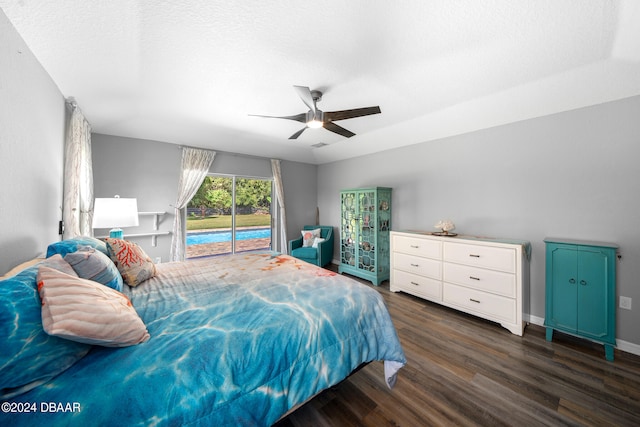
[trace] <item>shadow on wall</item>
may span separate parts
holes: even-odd
[[[5,274],[14,267],[24,262],[37,257],[44,257],[47,249],[46,247],[40,247],[40,244],[33,238],[26,236],[25,238],[9,240],[3,240],[0,244],[0,276]]]

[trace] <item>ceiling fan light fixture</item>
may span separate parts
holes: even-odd
[[[311,128],[315,129],[323,127],[323,122],[315,119],[313,119],[306,123],[309,128]]]
[[[311,110],[307,111],[306,123],[307,127],[315,129],[323,127],[324,121],[324,114],[321,110],[315,109],[315,111]]]

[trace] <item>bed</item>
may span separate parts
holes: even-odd
[[[154,265],[153,275],[134,287],[125,285],[121,288],[148,332],[137,344],[115,348],[78,342],[46,334],[34,326],[40,305],[36,277],[52,269],[37,264],[0,283],[0,330],[0,339],[16,343],[16,334],[30,322],[33,329],[25,345],[11,349],[4,345],[0,352],[1,425],[125,425],[129,426],[270,425],[321,391],[339,383],[363,363],[383,360],[386,383],[392,388],[398,371],[406,361],[388,312],[378,292],[351,279],[282,254],[268,252],[252,253]],[[88,242],[102,252],[100,240],[85,239],[57,244],[64,256]],[[65,350],[43,351],[38,340],[50,341],[47,346],[65,346]],[[35,371],[56,365],[57,370],[43,375]]]

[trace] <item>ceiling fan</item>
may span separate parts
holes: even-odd
[[[315,104],[320,101],[322,97],[322,92],[315,90],[311,90],[305,86],[294,86],[294,88],[301,99],[310,110],[305,113],[289,116],[270,116],[249,114],[253,116],[271,118],[277,118],[297,121],[307,125],[289,137],[289,139],[296,139],[308,128],[318,128],[323,127],[330,131],[343,136],[349,138],[356,134],[334,123],[335,121],[381,113],[379,106],[361,108],[329,112],[320,111]]]

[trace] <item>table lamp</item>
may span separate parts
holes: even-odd
[[[123,239],[123,231],[121,227],[139,226],[137,203],[137,198],[121,198],[117,195],[112,198],[96,198],[94,205],[93,228],[111,228],[109,237]]]

